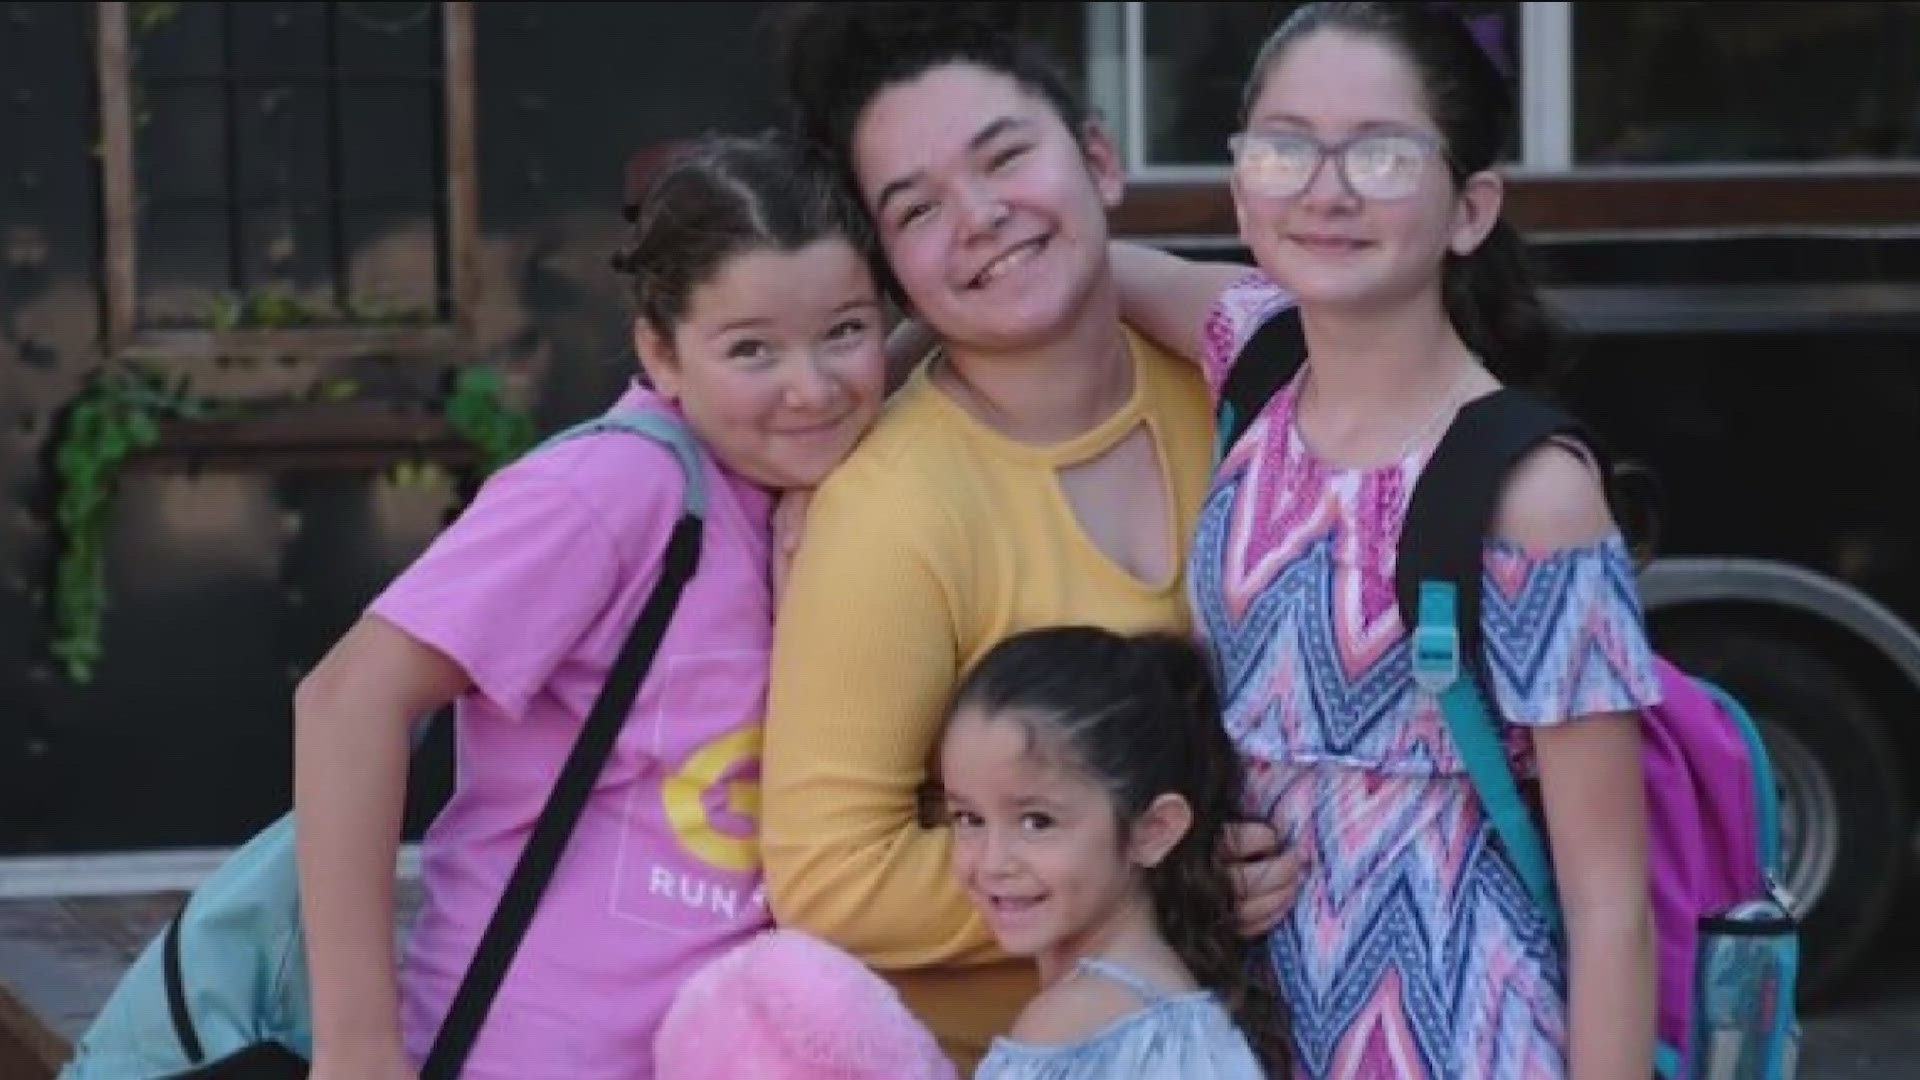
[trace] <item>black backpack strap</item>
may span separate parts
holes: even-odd
[[[460,1073],[596,781],[613,750],[617,736],[661,644],[680,596],[697,569],[703,533],[704,495],[699,462],[683,432],[672,444],[686,473],[687,505],[669,537],[660,574],[581,730],[544,805],[419,1074],[421,1080],[455,1080]],[[579,432],[621,427],[659,438],[658,434],[640,427],[649,421],[616,417],[583,425]]]
[[[1566,439],[1579,443],[1592,457],[1603,478],[1613,474],[1605,450],[1578,420],[1542,397],[1521,390],[1501,389],[1462,406],[1425,466],[1412,492],[1399,543],[1395,581],[1397,606],[1409,632],[1417,625],[1421,581],[1451,583],[1455,589],[1459,653],[1468,670],[1478,674],[1490,705],[1493,688],[1486,672],[1481,617],[1484,549],[1507,477],[1530,451],[1549,441]]]
[[[185,903],[168,923],[164,931],[162,961],[164,986],[171,1024],[184,1056],[189,1063],[199,1064],[205,1056],[186,998],[179,943],[180,923],[185,911]]]
[[[1307,348],[1301,314],[1297,306],[1289,306],[1268,319],[1251,337],[1234,363],[1222,388],[1216,410],[1216,460],[1224,457],[1273,397],[1294,378],[1306,360]]]

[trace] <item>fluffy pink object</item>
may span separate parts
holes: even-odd
[[[764,932],[709,963],[682,986],[655,1037],[655,1067],[659,1080],[956,1080],[956,1072],[927,1029],[906,1009],[893,989],[850,955],[809,935],[787,929]]]

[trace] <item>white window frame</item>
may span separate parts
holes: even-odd
[[[1145,2],[1087,3],[1088,95],[1097,112],[1108,120],[1130,178],[1151,182],[1223,181],[1227,175],[1227,165],[1154,163],[1146,158],[1145,103]],[[1572,67],[1573,20],[1570,1],[1521,3],[1521,139],[1515,173],[1563,172],[1572,169],[1573,72]],[[1116,58],[1119,71],[1110,70]]]
[[[1521,122],[1517,173],[1566,172],[1574,168],[1573,143],[1574,87],[1573,18],[1571,2],[1528,2],[1520,5],[1520,80],[1519,91]]]
[[[1534,0],[1520,4],[1520,135],[1516,158],[1505,171],[1518,179],[1593,176],[1616,178],[1724,178],[1898,176],[1913,174],[1920,165],[1916,159],[1775,162],[1730,160],[1638,165],[1579,164],[1574,145],[1575,79],[1574,4],[1568,0]],[[1224,182],[1227,165],[1153,163],[1145,157],[1145,2],[1088,3],[1089,99],[1110,124],[1129,178],[1150,183]],[[1119,72],[1109,70],[1117,54]]]

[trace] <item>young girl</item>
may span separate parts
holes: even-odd
[[[1217,394],[1253,333],[1293,301],[1303,314],[1309,360],[1219,465],[1199,523],[1189,574],[1197,621],[1221,663],[1227,727],[1247,762],[1253,806],[1313,856],[1297,902],[1271,937],[1301,1077],[1644,1079],[1651,1074],[1655,997],[1638,711],[1659,697],[1629,557],[1586,456],[1556,445],[1536,451],[1509,480],[1485,552],[1484,626],[1495,701],[1519,768],[1536,779],[1567,927],[1555,936],[1495,840],[1434,696],[1416,686],[1394,595],[1395,554],[1408,499],[1436,443],[1461,405],[1503,384],[1539,384],[1553,359],[1552,334],[1522,263],[1520,240],[1500,219],[1503,185],[1494,167],[1513,114],[1503,78],[1458,17],[1426,4],[1320,3],[1303,6],[1263,46],[1249,84],[1230,176],[1241,233],[1262,273],[1189,264],[1137,247],[1116,253],[1128,319],[1200,361]]]
[[[633,274],[638,305],[633,337],[645,374],[612,407],[673,417],[699,439],[709,500],[703,550],[664,641],[462,1074],[468,1080],[652,1080],[651,1038],[669,999],[693,969],[766,926],[757,847],[758,761],[773,611],[769,575],[769,513],[776,491],[812,485],[844,457],[872,419],[883,393],[882,317],[859,215],[828,170],[791,144],[770,138],[709,138],[666,165],[639,208],[624,266]],[[492,478],[464,514],[378,598],[300,687],[296,699],[296,802],[315,1020],[314,1080],[387,1080],[414,1075],[568,751],[657,575],[685,484],[670,450],[633,434],[612,432],[579,437],[526,457]],[[422,843],[423,904],[395,980],[392,880],[411,725],[449,702],[457,703],[458,787]]]
[[[1270,979],[1234,923],[1234,884],[1219,845],[1240,799],[1240,765],[1222,727],[1204,657],[1185,639],[1158,634],[1129,637],[1094,627],[1058,627],[1015,634],[990,650],[961,685],[943,738],[939,766],[955,839],[954,873],[1006,952],[1035,960],[1042,987],[1006,1037],[995,1039],[976,1080],[1261,1080],[1264,1066],[1278,1076],[1286,1063],[1284,1025]]]

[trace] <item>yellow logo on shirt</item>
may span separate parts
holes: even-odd
[[[725,783],[725,809],[750,823],[745,835],[736,835],[739,826],[729,829],[710,814],[704,796],[726,777],[742,771],[740,766],[757,762],[762,747],[762,729],[757,725],[733,731],[696,750],[662,785],[662,796],[669,824],[688,851],[715,868],[737,872],[755,871],[759,863],[757,835],[760,807],[760,784],[758,779],[735,779]]]

